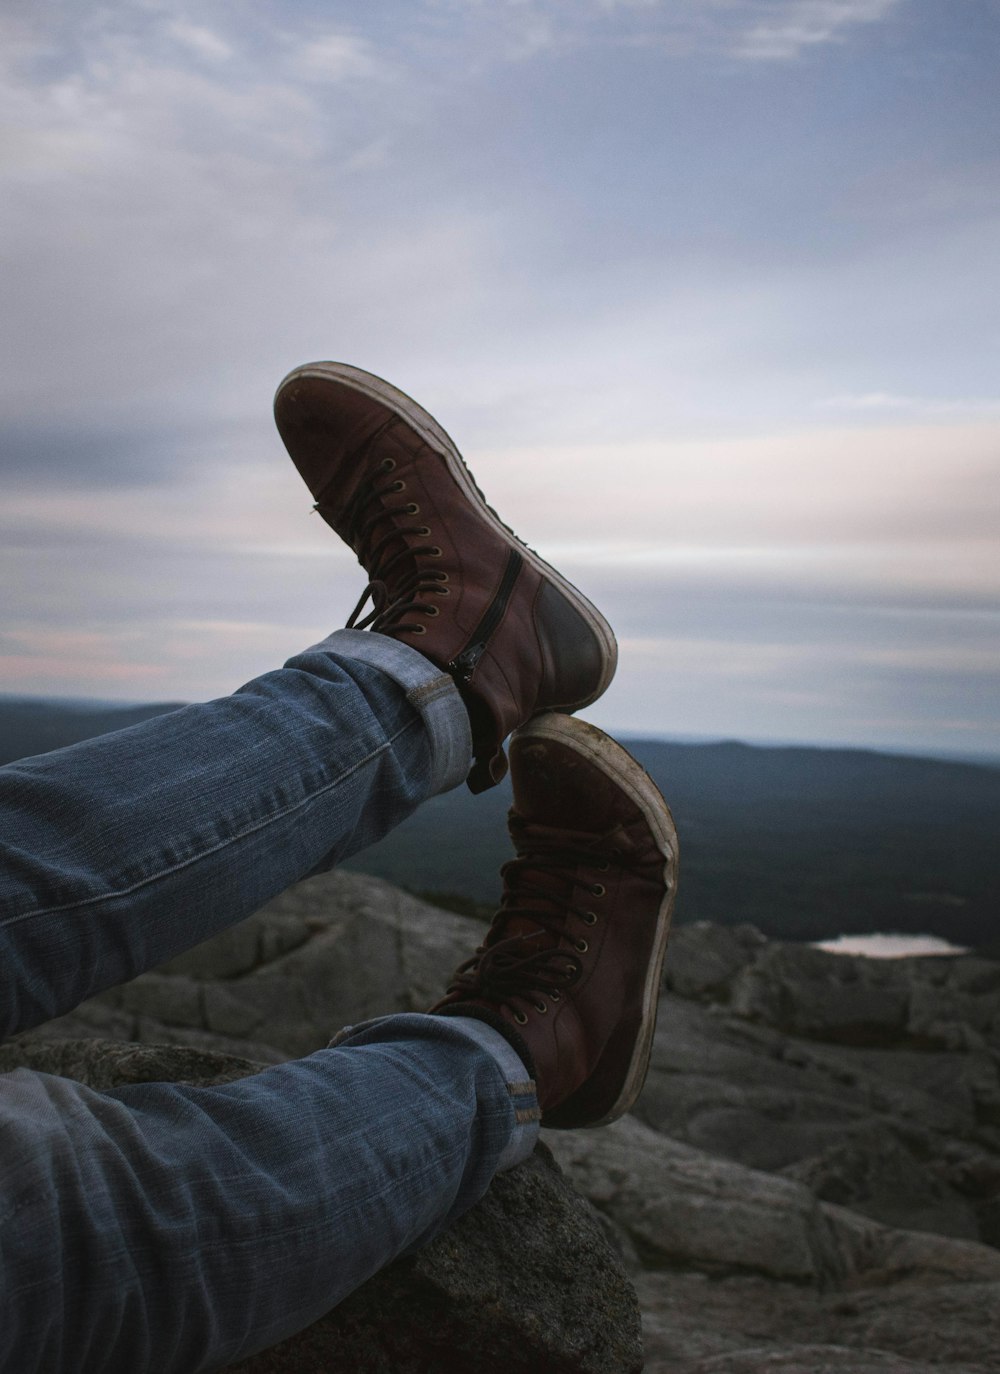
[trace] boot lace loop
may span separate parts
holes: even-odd
[[[427,628],[423,620],[406,620],[408,615],[436,616],[437,606],[423,598],[440,595],[448,574],[439,569],[420,566],[420,556],[439,557],[441,549],[427,540],[428,526],[418,523],[400,523],[400,517],[416,515],[413,503],[405,499],[393,504],[391,498],[405,492],[405,481],[399,474],[406,469],[389,460],[381,463],[371,478],[361,486],[339,513],[340,531],[356,553],[360,564],[368,571],[369,581],[348,620],[346,628],[422,632]],[[394,416],[371,436],[357,455],[360,461],[396,421]],[[316,500],[315,509],[322,513],[326,508],[324,488]],[[370,599],[373,608],[363,617],[362,612]]]
[[[583,970],[578,944],[567,930],[569,916],[591,925],[593,913],[573,899],[580,888],[592,896],[594,891],[585,870],[606,869],[609,850],[601,844],[601,837],[564,831],[546,833],[542,827],[529,826],[512,814],[511,829],[520,855],[503,866],[504,894],[489,934],[474,956],[459,967],[447,991],[482,998],[499,1004],[515,999],[562,992],[577,982]],[[510,923],[529,921],[533,930],[505,934]]]

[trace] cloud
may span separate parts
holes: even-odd
[[[167,32],[171,37],[201,58],[214,62],[227,61],[233,54],[233,49],[226,41],[210,29],[181,20],[176,20],[168,25]]]
[[[770,557],[783,547],[823,553],[843,549],[847,557],[857,557],[867,548],[933,545],[935,540],[966,541],[970,549],[995,537],[995,478],[1000,424],[982,423],[817,429],[747,437],[537,446],[487,452],[476,465],[491,496],[503,508],[534,494],[527,510],[536,534],[563,550],[581,535],[580,506],[563,498],[580,483],[592,494],[598,518],[584,526],[597,561],[612,562],[625,550],[700,549],[720,555],[758,550]]]
[[[866,25],[884,21],[897,6],[900,0],[779,0],[761,4],[753,0],[746,12],[759,16],[732,36],[730,49],[734,56],[755,61],[788,61],[819,45],[843,41],[849,31],[859,25]]]
[[[365,579],[317,517],[272,428],[268,404],[276,379],[299,360],[342,356],[402,384],[452,430],[497,509],[606,608],[628,644],[604,723],[768,734],[778,719],[803,738],[882,728],[927,738],[942,720],[985,721],[984,684],[999,602],[992,518],[999,432],[989,370],[996,315],[992,203],[962,171],[961,138],[932,150],[898,81],[847,147],[857,92],[846,89],[839,49],[903,12],[896,6],[735,0],[399,4],[327,10],[268,0],[243,12],[208,0],[189,22],[167,3],[19,5],[0,42],[0,237],[7,259],[0,384],[0,552],[10,684],[41,692],[110,686],[123,695],[209,696],[269,667],[345,620]],[[930,156],[954,169],[915,230],[891,214],[897,184],[916,186]],[[881,192],[886,145],[922,159]],[[811,53],[808,121],[795,121],[804,93],[792,60]]]
[[[560,32],[568,8],[531,0],[524,4],[419,6],[386,32],[330,32],[310,21],[292,29],[279,5],[265,6],[229,61],[190,61],[191,32],[163,6],[105,12],[87,6],[51,30],[60,53],[25,58],[5,87],[7,121],[26,131],[0,158],[0,235],[10,264],[0,338],[10,362],[0,380],[0,424],[44,414],[53,437],[76,428],[97,475],[129,466],[97,455],[101,434],[121,433],[136,465],[144,462],[142,437],[174,422],[213,429],[220,414],[245,422],[292,361],[333,352],[399,375],[481,420],[488,440],[533,430],[537,437],[636,435],[651,414],[683,430],[788,408],[789,389],[771,399],[756,370],[769,368],[768,345],[806,357],[816,339],[782,338],[783,312],[802,333],[806,271],[735,272],[727,261],[733,243],[708,241],[672,207],[655,240],[636,248],[640,210],[623,204],[615,240],[586,247],[588,212],[568,216],[510,176],[520,156],[469,160],[467,149],[503,121],[504,104],[485,79],[475,85],[479,121],[451,131],[455,81],[465,80],[470,49],[486,64],[499,62],[490,24]],[[709,25],[720,52],[754,8],[703,3],[690,6],[581,6],[593,42],[623,42],[640,23],[654,36],[687,22]],[[594,189],[566,170],[561,205],[589,207]],[[207,4],[196,32],[229,41],[219,6]],[[545,114],[522,151],[544,144]],[[149,448],[149,468],[163,471],[164,450]],[[807,377],[802,405],[814,405],[815,387]],[[541,163],[527,174],[532,185],[550,171]],[[775,258],[787,255],[785,242],[769,238]],[[817,319],[831,304],[822,298],[808,317]],[[826,318],[822,338],[835,337],[836,322]],[[843,281],[831,280],[829,296],[843,296]],[[449,22],[464,13],[471,28]]]
[[[834,622],[821,612],[796,620],[794,640],[787,637],[787,624],[779,637],[769,638],[769,627],[745,625],[742,636],[717,618],[723,603],[715,602],[716,617],[703,624],[668,626],[658,637],[621,636],[619,671],[606,696],[585,715],[615,733],[658,731],[755,739],[812,740],[833,744],[920,749],[992,749],[995,742],[995,683],[1000,661],[995,645],[956,646],[948,619],[913,618],[882,626],[883,635],[893,634],[893,646],[860,646],[831,634]]]
[[[173,28],[149,9],[141,37],[113,24],[79,27],[80,51],[41,61],[34,52],[2,88],[0,115],[27,132],[0,154],[0,232],[8,265],[0,338],[9,361],[0,380],[0,426],[7,427],[6,465],[85,473],[103,484],[146,466],[160,477],[170,464],[156,436],[169,424],[177,436],[177,469],[187,468],[185,430],[201,431],[210,447],[220,418],[231,426],[265,414],[274,384],[293,362],[335,349],[358,359],[374,358],[383,339],[420,339],[423,349],[456,332],[456,316],[478,309],[481,235],[476,216],[415,197],[404,215],[385,216],[378,179],[392,155],[392,126],[381,90],[323,80],[307,90],[292,69],[304,50],[271,31],[268,60],[205,64],[182,59]],[[361,74],[372,60],[368,43],[322,35],[304,49],[316,72]]]
[[[864,412],[909,412],[913,414],[927,416],[966,416],[1000,414],[1000,397],[935,398],[903,395],[882,391],[872,391],[854,394],[850,393],[825,398],[819,404],[822,408]]]
[[[502,515],[605,610],[623,640],[619,680],[591,717],[606,726],[767,736],[793,737],[875,743],[988,739],[998,661],[1000,586],[989,496],[992,478],[983,461],[1000,440],[996,426],[945,426],[939,429],[816,431],[749,441],[496,451],[477,455],[473,468]],[[251,463],[237,445],[154,495],[119,483],[102,491],[39,489],[10,493],[0,529],[0,580],[17,615],[8,620],[6,682],[36,691],[103,691],[95,664],[108,665],[107,694],[199,698],[220,693],[275,665],[345,620],[365,580],[353,557],[309,511],[309,497],[278,447]],[[61,635],[98,635],[76,645],[80,668]],[[120,665],[137,665],[132,686]],[[583,505],[567,493],[585,488]]]
[[[348,81],[363,81],[389,76],[388,66],[368,40],[357,35],[337,32],[329,32],[310,40],[298,48],[293,59],[294,68],[310,79],[338,83]]]
[[[916,403],[915,398],[879,391],[856,394],[847,394],[824,399],[820,404],[825,407],[840,409],[871,411],[888,410],[892,411],[910,409]]]
[[[665,55],[720,54],[754,62],[788,62],[817,47],[845,41],[852,30],[887,20],[904,0],[687,0],[683,5],[671,0],[588,0],[569,7],[560,0],[497,0],[489,5],[480,0],[439,0],[429,8],[443,10],[470,29],[489,30],[499,40],[494,51],[506,59],[525,60],[553,50],[607,43],[659,48]]]
[[[1000,214],[1000,158],[994,155],[980,156],[975,152],[960,160],[940,160],[929,147],[920,147],[901,158],[856,177],[840,196],[840,210],[862,221],[881,222],[895,231],[902,229],[912,232],[913,225],[936,225],[951,220],[959,223],[981,221],[993,226],[994,234]]]
[[[180,416],[165,424],[133,417],[132,422],[100,424],[100,418],[53,423],[51,417],[24,415],[0,421],[0,479],[9,493],[25,488],[45,491],[49,501],[57,501],[68,491],[91,490],[106,494],[108,488],[134,489],[171,485],[197,471],[218,448],[220,440],[218,426],[192,425]],[[231,440],[231,430],[227,425],[226,436]]]

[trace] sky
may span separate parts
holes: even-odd
[[[5,0],[0,15],[0,486],[0,692],[129,700],[197,700],[227,693],[344,622],[366,579],[352,556],[316,516],[269,417],[275,385],[296,364],[341,359],[385,376],[426,406],[451,433],[500,515],[601,607],[619,634],[619,676],[588,717],[612,731],[845,744],[923,752],[1000,753],[1000,103],[997,99],[998,0],[325,0],[199,0]]]

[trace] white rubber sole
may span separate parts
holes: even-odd
[[[521,540],[499,517],[486,501],[455,444],[439,423],[413,399],[385,380],[349,364],[333,362],[316,362],[293,369],[277,387],[275,401],[286,386],[300,379],[325,380],[350,389],[375,400],[394,412],[427,443],[443,456],[451,473],[470,500],[479,507],[486,521],[539,572],[556,585],[589,626],[601,644],[603,664],[601,679],[595,692],[585,699],[567,705],[567,709],[578,709],[594,702],[603,694],[613,677],[617,666],[617,643],[610,625],[593,604],[572,584]]]
[[[663,856],[665,892],[659,908],[652,957],[648,966],[643,992],[641,1028],[621,1093],[607,1113],[585,1128],[607,1125],[621,1116],[634,1104],[645,1081],[655,1030],[663,965],[666,952],[677,885],[678,837],[671,812],[659,789],[639,763],[618,743],[598,728],[568,715],[548,713],[534,718],[514,734],[517,739],[546,739],[560,743],[590,761],[615,782],[638,807],[649,825],[658,849]]]

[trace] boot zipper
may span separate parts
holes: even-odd
[[[511,550],[501,582],[495,597],[486,610],[471,637],[467,647],[448,664],[447,669],[458,681],[467,684],[471,679],[478,663],[487,646],[488,640],[502,619],[523,563],[523,557],[515,550]]]

